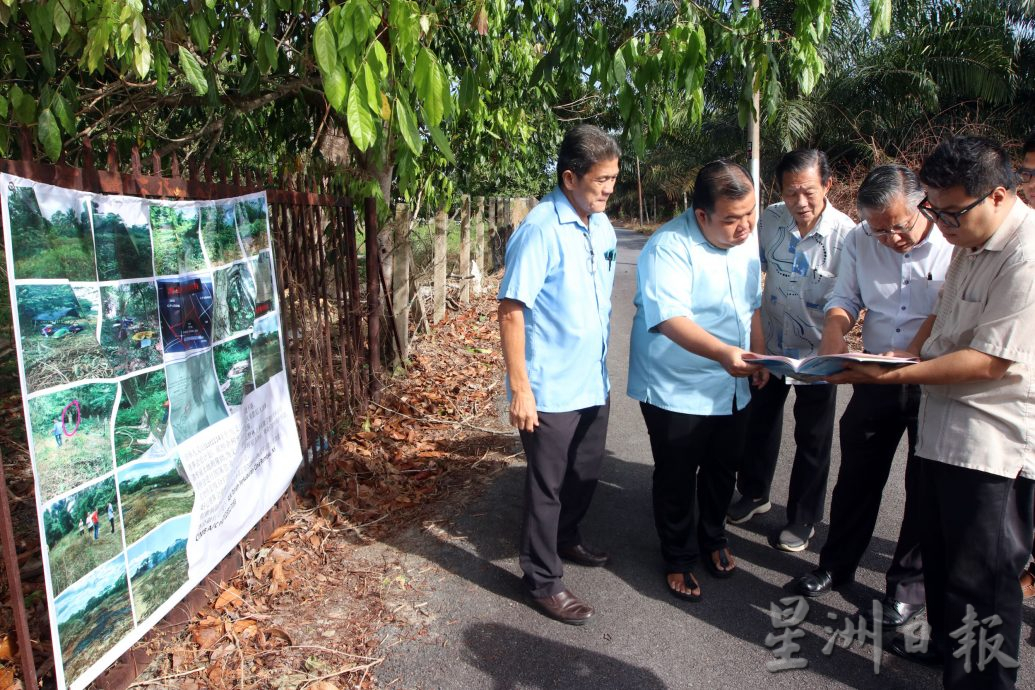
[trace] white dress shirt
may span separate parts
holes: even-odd
[[[866,351],[879,354],[891,350],[902,350],[907,347],[926,318],[932,314],[951,258],[952,248],[935,225],[924,240],[903,253],[896,252],[876,238],[866,235],[867,223],[860,223],[845,237],[840,270],[832,296],[826,305],[826,312],[838,306],[856,320],[863,309],[867,310],[863,325],[863,344]]]

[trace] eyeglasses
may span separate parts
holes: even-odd
[[[958,211],[946,211],[934,208],[930,204],[926,196],[917,206],[918,210],[925,218],[942,226],[953,228],[960,228],[960,218],[975,208],[988,198],[995,189],[993,188],[969,205]]]
[[[901,225],[895,225],[886,230],[882,229],[873,229],[868,221],[864,227],[864,232],[869,236],[877,238],[887,238],[896,235],[907,235],[913,231],[921,215],[918,211],[914,216],[912,221],[908,227]]]
[[[1022,183],[1029,183],[1035,173],[1035,169],[1031,168],[1020,167],[1016,169],[1016,173],[1017,173]]]

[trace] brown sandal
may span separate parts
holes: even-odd
[[[1029,564],[1020,577],[1020,582],[1023,598],[1027,599],[1035,596],[1035,560]]]

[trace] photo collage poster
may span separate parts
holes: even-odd
[[[0,203],[26,425],[33,468],[59,687],[84,688],[155,624],[220,562],[286,490],[302,458],[287,383],[266,193],[212,201],[176,202],[78,192],[2,173],[0,177]]]

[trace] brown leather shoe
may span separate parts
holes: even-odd
[[[540,598],[532,597],[534,604],[547,616],[563,623],[573,625],[583,625],[595,614],[591,606],[582,601],[566,589],[554,595]]]
[[[572,562],[576,564],[588,567],[604,567],[609,561],[609,556],[606,552],[598,551],[583,544],[573,546],[558,548],[558,555],[564,560]]]
[[[1020,576],[1020,582],[1023,598],[1027,599],[1035,596],[1035,560],[1027,566],[1027,567]]]

